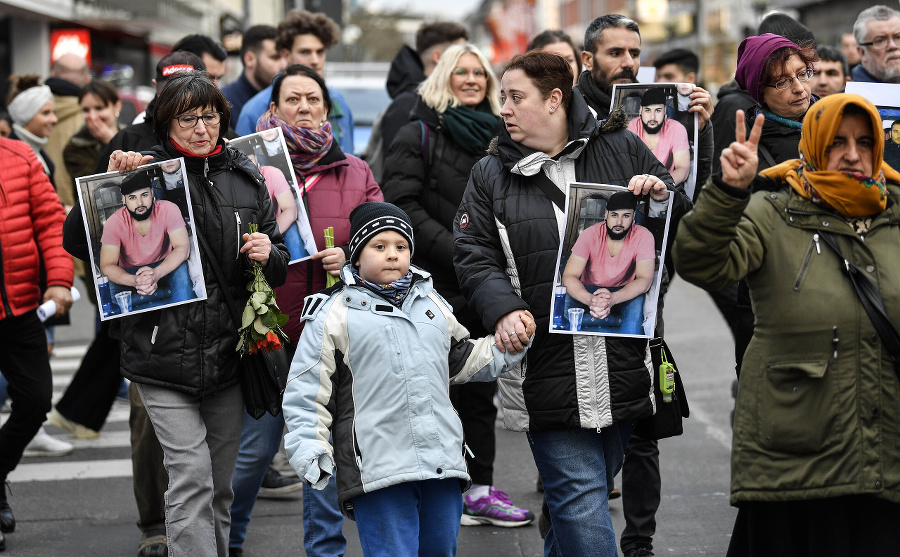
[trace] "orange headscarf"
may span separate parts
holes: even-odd
[[[797,193],[820,204],[825,204],[844,216],[853,218],[868,217],[885,209],[887,201],[886,180],[900,182],[900,174],[883,162],[884,140],[881,118],[873,104],[861,96],[841,93],[827,96],[816,102],[804,118],[799,146],[800,158],[790,160],[760,172],[764,176],[787,181]],[[873,148],[873,176],[853,175],[836,171],[824,170],[828,162],[828,152],[841,122],[845,108],[849,104],[861,107],[870,118],[875,142]]]

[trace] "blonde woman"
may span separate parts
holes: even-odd
[[[500,109],[499,83],[484,55],[472,44],[453,45],[445,50],[433,72],[418,88],[419,98],[410,115],[411,121],[397,132],[385,162],[385,176],[382,186],[385,199],[402,208],[411,218],[417,245],[413,262],[431,273],[435,288],[454,307],[454,314],[476,339],[489,333],[460,293],[453,265],[453,221],[472,168],[487,152],[488,146],[498,130]],[[466,439],[475,456],[467,455],[467,464],[474,484],[465,497],[463,525],[493,524],[517,526],[529,524],[535,518],[531,512],[514,506],[506,494],[493,486],[493,464],[495,448],[494,422],[496,415],[493,398],[497,383],[491,382],[451,387],[451,399],[462,420]]]

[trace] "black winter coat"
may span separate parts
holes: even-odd
[[[721,172],[720,156],[722,151],[730,145],[735,139],[734,135],[736,110],[743,110],[745,114],[757,104],[753,98],[733,80],[721,87],[717,95],[718,100],[710,120],[714,128],[714,147],[712,155],[712,173],[716,174]],[[705,180],[702,184],[698,179],[698,186],[705,184]]]
[[[505,314],[522,308],[531,311],[537,322],[537,332],[517,378],[501,378],[507,428],[535,431],[577,428],[599,429],[613,423],[647,417],[653,412],[650,397],[652,371],[645,362],[649,361],[646,339],[585,337],[549,333],[551,298],[560,239],[554,205],[532,179],[510,172],[514,165],[532,152],[513,141],[502,127],[497,147],[474,167],[454,224],[454,262],[462,291],[490,331]],[[634,175],[645,173],[656,175],[673,187],[670,175],[641,140],[625,128],[626,121],[621,112],[600,127],[579,93],[575,90],[569,116],[570,141],[587,138],[587,144],[574,162],[576,180],[625,186]],[[673,211],[684,213],[690,203],[682,192],[677,192]],[[510,391],[507,385],[519,383]]]
[[[386,200],[402,208],[410,217],[414,229],[415,241],[414,263],[431,273],[435,289],[451,304],[455,314],[467,305],[460,291],[453,263],[453,223],[473,166],[485,155],[469,153],[456,144],[447,131],[442,116],[419,99],[411,114],[414,119],[401,128],[392,145],[386,160],[386,172],[382,188]],[[423,124],[428,126],[427,143],[423,141]]]
[[[195,396],[208,396],[238,383],[237,325],[234,321],[215,273],[201,250],[201,258],[207,293],[206,300],[121,318],[121,369],[124,376],[134,382],[170,388]],[[283,285],[287,272],[288,252],[282,242],[264,180],[255,165],[240,151],[225,147],[220,154],[204,158],[185,158],[195,229],[205,235],[214,253],[241,312],[250,294],[246,290],[251,264],[246,255],[238,253],[249,223],[258,223],[259,231],[271,237],[272,249],[263,273],[272,287]],[[64,247],[75,256],[88,259],[80,211],[73,210],[67,219],[64,230]],[[158,162],[182,156],[170,145],[154,147],[149,153]]]
[[[392,61],[386,85],[389,94],[393,101],[384,112],[381,123],[382,143],[385,156],[401,128],[411,120],[411,111],[415,107],[418,97],[416,90],[419,84],[426,79],[421,59],[415,51],[409,47],[404,45]]]

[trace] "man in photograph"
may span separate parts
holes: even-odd
[[[885,142],[883,160],[890,166],[895,169],[900,169],[900,119],[893,121],[890,126],[889,137]]]
[[[683,125],[672,119],[667,118],[666,111],[667,100],[665,91],[661,88],[650,88],[642,95],[641,102],[640,115],[629,123],[628,129],[640,137],[645,144],[651,149],[661,163],[666,166],[676,184],[681,184],[686,181],[690,173],[690,146],[686,129]]]
[[[605,220],[584,230],[574,244],[562,277],[562,282],[567,291],[565,310],[581,308],[585,310],[581,331],[610,332],[624,334],[643,334],[643,298],[652,285],[656,255],[654,237],[648,229],[634,222],[638,197],[627,191],[613,194],[607,201]]]
[[[195,297],[186,261],[190,253],[189,237],[182,213],[173,202],[154,199],[151,179],[147,172],[139,172],[125,178],[120,187],[125,206],[111,215],[104,225],[101,241],[100,260],[100,271],[109,277],[111,294],[114,300],[121,300],[115,296],[121,292],[131,292],[131,310],[144,309],[152,304],[157,305],[185,301]]]

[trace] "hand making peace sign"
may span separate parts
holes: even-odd
[[[739,109],[736,113],[735,141],[727,148],[722,151],[720,159],[722,174],[722,180],[729,185],[737,188],[746,189],[756,176],[758,164],[758,156],[757,149],[765,119],[762,114],[758,114],[755,120],[749,136],[745,140],[745,113]]]

